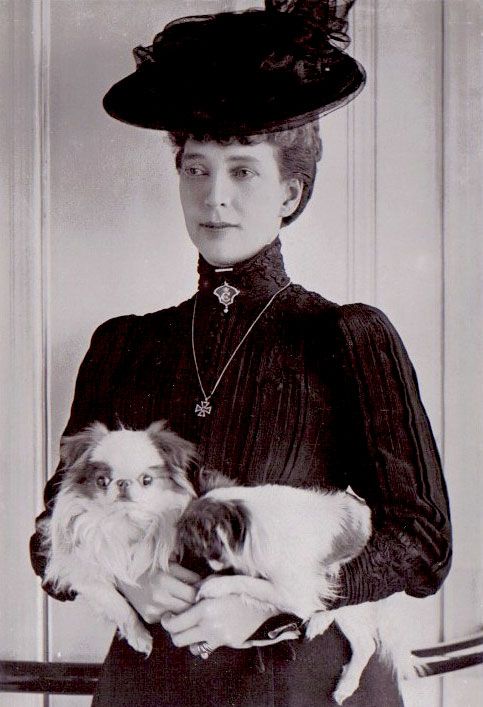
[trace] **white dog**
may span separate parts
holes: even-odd
[[[47,562],[45,577],[58,590],[75,590],[103,615],[117,624],[120,633],[134,649],[149,655],[152,648],[152,637],[129,604],[116,588],[117,581],[135,586],[144,573],[167,568],[176,545],[176,522],[195,493],[186,475],[186,470],[194,455],[194,446],[166,428],[164,422],[155,422],[143,431],[121,430],[109,431],[105,425],[96,422],[80,433],[61,439],[61,460],[64,473],[51,517],[43,521],[41,529]]]
[[[233,482],[220,475],[214,475],[211,483],[212,489],[202,497],[191,501],[178,523],[180,544],[206,560],[214,571],[232,568],[239,574],[207,577],[201,585],[197,599],[219,597],[230,593],[242,595],[249,601],[261,601],[281,611],[295,614],[306,622],[305,636],[310,639],[322,633],[335,621],[351,644],[352,656],[344,669],[333,696],[338,705],[352,695],[358,687],[363,670],[376,649],[392,664],[400,677],[422,670],[416,659],[412,659],[409,650],[391,618],[390,599],[327,611],[326,607],[338,594],[337,578],[341,565],[360,554],[371,535],[371,514],[367,504],[350,492],[329,492],[278,485],[266,485],[250,487],[233,486]]]

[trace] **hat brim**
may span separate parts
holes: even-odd
[[[164,32],[156,37],[153,58],[140,64],[136,71],[115,84],[104,97],[103,105],[109,115],[127,124],[151,129],[206,134],[248,135],[296,127],[347,104],[360,92],[365,82],[365,72],[361,65],[351,56],[327,43],[319,49],[321,58],[312,59],[310,76],[301,71],[283,67],[272,70],[261,70],[265,57],[273,57],[273,34],[286,55],[290,49],[287,16],[275,20],[261,13],[224,13],[207,17],[205,23],[198,18],[192,22],[184,22],[174,41],[163,43]],[[251,28],[252,42],[245,40]]]

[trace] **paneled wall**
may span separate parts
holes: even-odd
[[[42,332],[44,321],[42,282],[42,228],[40,136],[42,129],[40,90],[42,71],[42,54],[39,36],[41,25],[40,7],[21,1],[17,2],[0,2],[0,242],[0,472],[0,649],[2,658],[32,660],[43,658],[47,603],[33,578],[27,551],[32,514],[37,514],[41,498],[41,481],[46,469],[44,433],[46,428],[43,404],[45,363]],[[0,704],[15,707],[40,707],[40,696],[0,695]]]
[[[0,557],[1,609],[1,658],[101,661],[113,633],[78,600],[72,605],[46,601],[30,569],[26,549],[35,514],[40,511],[42,487],[57,463],[58,441],[67,418],[76,372],[94,327],[109,317],[128,312],[141,313],[171,305],[190,295],[196,284],[196,255],[185,233],[171,151],[160,134],[119,124],[102,112],[101,97],[112,83],[133,69],[132,46],[149,43],[165,22],[176,16],[258,4],[245,0],[144,0],[135,7],[125,0],[1,0],[0,5],[0,114],[4,130],[0,132],[1,318],[0,382],[8,404],[1,406],[2,500],[1,529],[4,551]],[[414,645],[428,645],[443,638],[455,638],[478,628],[474,597],[478,587],[479,544],[473,541],[480,507],[478,469],[481,464],[481,364],[478,352],[482,339],[481,285],[483,269],[478,206],[480,130],[478,116],[478,2],[471,0],[358,0],[352,14],[353,51],[368,70],[368,85],[354,104],[323,119],[324,156],[310,209],[282,234],[287,268],[293,279],[339,302],[366,301],[384,309],[400,331],[418,371],[421,389],[445,462],[455,525],[455,568],[443,594],[426,601],[425,621],[415,621]],[[474,705],[475,672],[467,671],[441,685],[438,679],[426,679],[410,690],[410,705]],[[54,707],[82,706],[86,698],[54,698]],[[41,698],[22,696],[19,705],[39,705]],[[0,706],[18,703],[11,695],[0,697]]]
[[[446,585],[443,606],[444,628],[447,636],[463,635],[483,626],[483,527],[481,510],[483,495],[482,471],[483,465],[483,272],[482,165],[483,143],[481,105],[483,81],[481,43],[482,19],[481,3],[471,2],[445,2],[444,111],[444,171],[443,211],[445,240],[444,261],[444,335],[443,339],[444,375],[444,428],[443,447],[454,517],[454,540],[455,550],[453,568]],[[477,671],[464,671],[445,681],[444,706],[476,704],[476,696],[481,694],[483,672]]]

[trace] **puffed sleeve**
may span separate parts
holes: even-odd
[[[401,590],[415,597],[423,597],[437,591],[449,571],[451,560],[451,533],[448,498],[439,455],[427,415],[421,401],[416,375],[400,337],[385,315],[375,308],[358,304],[341,306],[338,329],[344,393],[343,422],[346,438],[348,478],[351,488],[371,506],[373,521],[373,535],[362,554],[341,568],[342,587],[337,606],[377,600]]]
[[[109,424],[109,413],[106,396],[99,393],[109,388],[108,373],[105,362],[114,360],[117,351],[121,352],[124,339],[132,317],[128,316],[110,320],[100,325],[94,333],[88,350],[81,364],[76,381],[74,397],[69,420],[64,434],[74,434],[96,420]],[[42,550],[41,535],[39,531],[39,523],[51,514],[60,485],[63,472],[59,463],[57,470],[47,483],[44,492],[44,510],[36,519],[36,531],[30,540],[30,555],[33,568],[36,574],[42,578],[46,568],[46,557]],[[48,583],[43,583],[43,589],[55,598],[62,601],[75,599],[76,592],[55,592]]]

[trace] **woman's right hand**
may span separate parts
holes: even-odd
[[[199,575],[175,563],[170,563],[168,572],[160,570],[155,573],[146,573],[139,580],[139,587],[118,582],[118,589],[125,597],[146,623],[152,624],[160,621],[162,615],[167,612],[177,614],[189,608],[195,601],[197,590],[195,586],[200,580]]]

